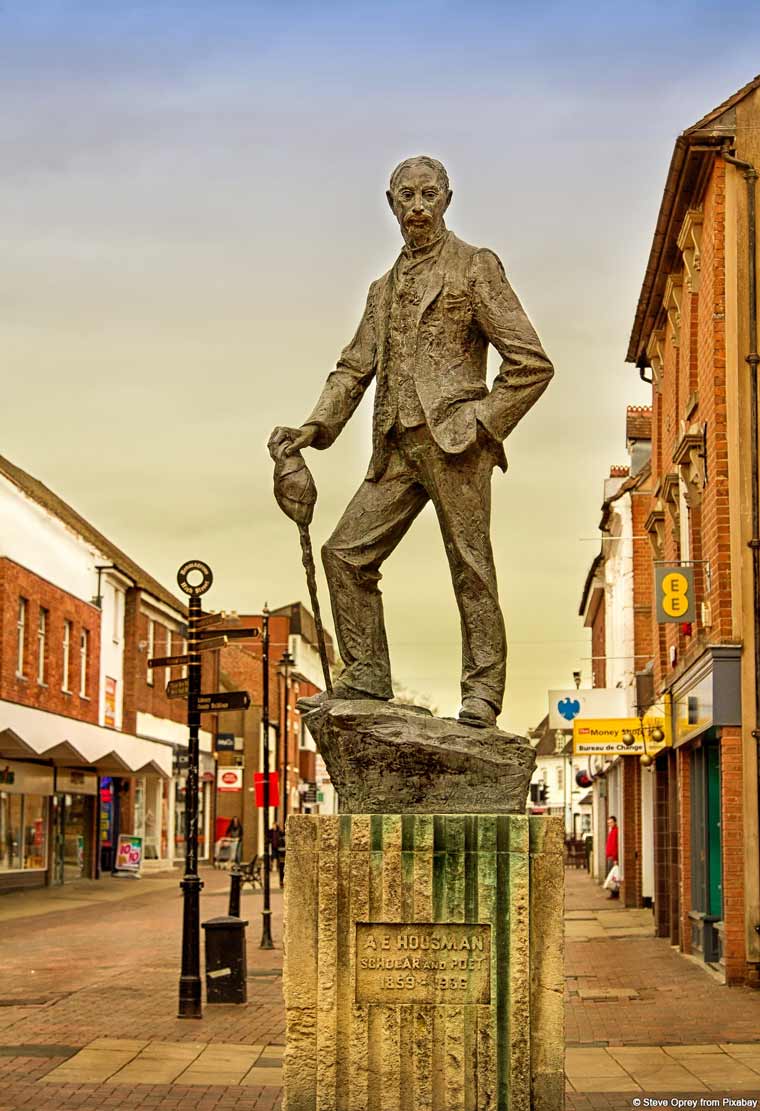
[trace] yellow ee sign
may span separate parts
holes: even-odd
[[[694,573],[692,567],[667,565],[662,565],[655,568],[656,609],[658,623],[677,622],[693,622],[696,618],[696,606],[694,594]]]

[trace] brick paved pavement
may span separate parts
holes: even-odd
[[[78,898],[67,897],[40,916],[37,895],[30,905],[36,915],[22,918],[24,895],[0,898],[3,974],[0,986],[0,1111],[97,1111],[101,1109],[164,1108],[179,1111],[273,1111],[280,1106],[280,1089],[271,1086],[151,1084],[38,1084],[39,1079],[97,1038],[147,1038],[157,1041],[283,1045],[284,1015],[281,999],[281,895],[273,885],[273,934],[277,948],[270,952],[260,951],[261,893],[244,889],[241,912],[248,920],[249,1003],[246,1007],[220,1006],[205,1008],[202,1020],[176,1019],[181,905],[178,874],[167,884],[164,879],[125,880],[104,877],[97,888],[77,885]],[[209,869],[203,872],[202,920],[226,913],[229,876]]]
[[[272,953],[259,950],[261,895],[245,890],[242,910],[248,920],[249,1006],[207,1008],[200,1022],[175,1018],[179,957],[180,899],[177,876],[171,881],[147,879],[124,889],[130,881],[103,879],[98,887],[73,890],[40,914],[39,896],[25,905],[23,895],[0,898],[3,974],[0,984],[0,1111],[100,1111],[104,1109],[173,1109],[179,1111],[276,1111],[281,1099],[275,1064],[285,1038],[281,994],[281,899],[275,886],[273,931],[277,948]],[[723,1075],[746,1078],[760,1068],[760,992],[726,988],[653,934],[647,912],[626,912],[606,900],[583,872],[567,872],[567,969],[568,1111],[632,1111],[635,1085],[646,1095],[648,1081],[658,1088],[657,1075],[683,1079],[684,1071],[704,1078],[694,1096],[723,1096],[713,1089]],[[239,1056],[248,1064],[247,1047],[264,1047],[253,1063],[262,1073],[248,1072],[248,1083],[120,1083],[116,1071],[107,1083],[61,1082],[50,1073],[100,1038],[150,1041],[144,1055],[204,1054],[204,1061]],[[202,919],[226,912],[227,875],[208,870],[202,900]],[[623,1075],[626,1091],[587,1091]],[[81,1069],[64,1069],[59,1076],[82,1077]],[[36,912],[30,917],[18,917],[27,905]],[[755,1097],[747,1086],[736,1097]],[[130,1065],[126,1076],[133,1077],[139,1065]]]
[[[724,1099],[760,1099],[760,993],[744,988],[727,988],[702,967],[677,952],[665,939],[654,938],[649,912],[622,910],[581,871],[566,871],[566,1065],[571,1086],[583,1091],[567,1091],[566,1111],[632,1111],[634,1098]],[[605,1075],[612,1091],[588,1091],[591,1087],[605,1088]],[[627,1075],[621,1083],[614,1082],[624,1070]],[[684,1076],[694,1074],[694,1084]]]

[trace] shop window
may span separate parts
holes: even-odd
[[[62,689],[65,693],[70,691],[70,663],[71,647],[73,632],[72,622],[69,620],[65,620],[63,630],[62,659]]]
[[[20,596],[19,600],[17,626],[17,663],[16,674],[20,677],[24,677],[24,666],[28,602],[26,598]]]
[[[42,869],[46,868],[47,848],[45,812],[46,801],[44,796],[14,794],[0,791],[0,871],[16,871],[28,869]]]
[[[42,869],[46,868],[47,854],[46,821],[46,800],[44,796],[28,795],[23,798],[23,824],[25,840],[24,849],[24,861],[23,868],[28,869]]]
[[[45,608],[40,607],[39,611],[38,630],[38,658],[37,679],[39,684],[46,685],[47,649],[47,636],[49,613]]]
[[[22,812],[22,795],[1,793],[0,798],[0,871],[21,870],[23,857]]]
[[[80,680],[79,695],[84,698],[87,697],[87,677],[89,650],[89,631],[82,629],[80,637]]]

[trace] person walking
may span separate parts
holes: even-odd
[[[277,864],[281,889],[284,885],[285,849],[285,831],[279,823],[273,827],[271,834],[271,840],[273,856]]]
[[[614,867],[619,865],[619,831],[615,815],[609,815],[607,822],[607,828],[608,830],[605,849],[606,863],[606,876],[609,877],[609,874]],[[619,887],[615,884],[611,886],[608,898],[619,898]]]
[[[242,843],[243,830],[242,825],[237,817],[233,817],[228,825],[226,833],[226,838],[230,839],[233,843],[230,854],[233,862],[238,863],[240,859],[240,851]]]

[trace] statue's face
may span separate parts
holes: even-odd
[[[394,185],[393,192],[388,191],[387,196],[391,208],[399,223],[404,240],[412,246],[422,246],[438,237],[443,229],[444,215],[452,196],[451,191],[444,191],[437,173],[425,164],[413,164],[402,171]]]

